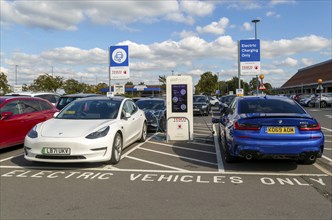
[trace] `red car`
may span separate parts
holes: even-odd
[[[10,147],[15,145],[22,144],[26,135],[31,128],[38,123],[49,119],[53,117],[54,113],[60,111],[48,101],[40,98],[27,97],[23,96],[0,96],[0,149]]]

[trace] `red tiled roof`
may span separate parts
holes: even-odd
[[[281,88],[284,88],[298,86],[309,84],[313,84],[317,83],[318,78],[323,80],[323,82],[332,81],[332,60],[329,60],[324,62],[298,70],[298,72],[289,79],[286,83],[281,86]]]

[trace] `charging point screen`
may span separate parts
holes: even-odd
[[[186,112],[188,111],[187,88],[187,84],[174,84],[176,85],[172,85],[171,92],[172,90],[172,112]]]

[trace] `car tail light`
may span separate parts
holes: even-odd
[[[260,130],[260,126],[259,125],[251,124],[244,124],[236,122],[234,124],[234,128],[237,130]]]
[[[317,130],[321,130],[321,127],[319,123],[315,123],[317,124],[312,124],[300,125],[299,128],[300,131],[310,131]]]

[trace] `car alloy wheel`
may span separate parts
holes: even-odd
[[[143,142],[146,140],[147,136],[147,124],[144,122],[142,130],[142,134],[140,140],[138,141]]]
[[[115,137],[114,138],[112,149],[112,155],[110,161],[111,164],[117,164],[120,160],[121,157],[123,144],[122,143],[122,137],[120,133],[116,133]]]

